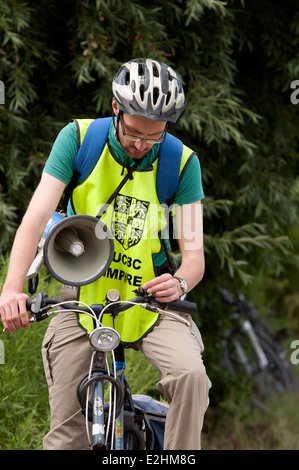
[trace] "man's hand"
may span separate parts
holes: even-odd
[[[2,292],[0,299],[0,313],[3,324],[5,331],[10,333],[18,329],[23,328],[27,329],[29,325],[29,320],[26,307],[26,300],[28,297],[26,294],[14,291],[9,290]]]
[[[152,294],[158,302],[165,303],[173,301],[179,299],[183,294],[180,283],[177,279],[173,278],[171,274],[165,273],[143,284],[142,288],[147,290],[147,294]]]

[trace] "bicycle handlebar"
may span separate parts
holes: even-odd
[[[132,308],[132,304],[141,305],[148,310],[158,313],[169,309],[174,312],[180,312],[191,316],[197,312],[197,305],[193,302],[179,300],[167,303],[160,303],[155,300],[154,297],[150,296],[141,288],[136,290],[137,296],[127,301],[119,301],[118,303],[111,301],[107,302],[104,313],[109,313],[115,315],[128,309]],[[26,300],[26,305],[27,311],[33,313],[35,317],[30,320],[33,321],[41,321],[49,317],[48,311],[52,306],[63,303],[62,307],[67,310],[74,310],[84,313],[89,313],[91,308],[87,307],[75,305],[70,302],[64,302],[63,299],[54,297],[48,297],[46,293],[39,293]],[[89,306],[98,313],[100,313],[104,306],[101,304],[96,304]]]

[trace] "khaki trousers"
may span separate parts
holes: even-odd
[[[164,316],[150,333],[137,344],[138,348],[157,369],[161,375],[161,379],[157,385],[159,389],[165,396],[170,404],[167,416],[164,443],[164,449],[171,450],[197,450],[201,448],[201,433],[204,415],[209,403],[208,392],[211,385],[203,364],[202,357],[203,346],[201,336],[193,321],[190,327],[177,321]],[[42,350],[45,372],[49,388],[49,398],[51,413],[51,427],[43,442],[45,450],[87,450],[89,447],[86,435],[85,420],[81,412],[76,393],[77,385],[82,376],[88,371],[90,363],[90,346],[86,333],[78,326],[76,314],[69,312],[59,314],[52,319],[44,338]]]

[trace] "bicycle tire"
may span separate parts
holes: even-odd
[[[137,416],[134,411],[130,409],[126,409],[126,405],[124,405],[123,416],[123,429],[124,433],[123,450],[145,450],[145,444],[144,433],[143,429],[144,425],[143,419],[141,416]],[[114,438],[111,433],[112,428],[110,428],[110,432],[107,438],[107,448],[111,450],[111,441],[112,443]],[[105,403],[105,421],[108,414],[109,403]]]
[[[133,451],[140,450],[145,450],[145,443],[142,429],[139,429],[137,424],[135,423],[131,423],[129,424],[125,422],[124,437],[124,446],[123,450],[135,450]],[[111,440],[114,440],[113,439],[110,432],[108,437],[107,444],[107,448],[111,450]]]
[[[126,412],[124,412],[124,450],[144,450],[145,446],[145,442],[142,427],[142,423],[136,422],[136,417],[134,416],[127,420],[126,417]]]
[[[268,366],[263,370],[258,364],[256,353],[253,348],[247,336],[243,334],[241,330],[235,329],[234,331],[224,343],[224,358],[227,366],[231,373],[236,376],[241,373],[245,373],[251,382],[251,395],[250,400],[254,405],[263,410],[267,409],[267,405],[270,399],[291,389],[289,376],[281,359],[265,341],[259,337],[260,344],[268,360]],[[241,350],[236,351],[236,341],[239,341],[239,345],[243,350],[243,364],[240,358]],[[244,363],[244,357],[247,361],[247,364]]]
[[[260,341],[264,341],[279,357],[282,362],[288,377],[288,388],[293,391],[298,390],[299,384],[298,379],[292,366],[289,360],[286,350],[283,346],[280,341],[277,340],[275,335],[263,319],[258,318],[254,320],[254,328],[257,335]]]

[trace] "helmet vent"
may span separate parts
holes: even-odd
[[[153,92],[153,103],[156,104],[158,100],[159,96],[159,89],[156,87],[154,87]]]
[[[169,102],[171,97],[171,92],[168,91],[166,99],[166,104],[167,106]]]
[[[144,85],[142,85],[144,84],[140,85],[139,92],[140,90],[140,97],[143,102],[144,99],[144,94],[145,88],[144,90]]]
[[[143,76],[144,74],[144,68],[143,64],[138,64],[138,74],[139,76]]]
[[[157,67],[155,63],[151,64],[153,65],[153,76],[155,77],[159,77],[159,72]]]
[[[125,84],[128,85],[130,84],[130,73],[128,70],[125,75]]]

